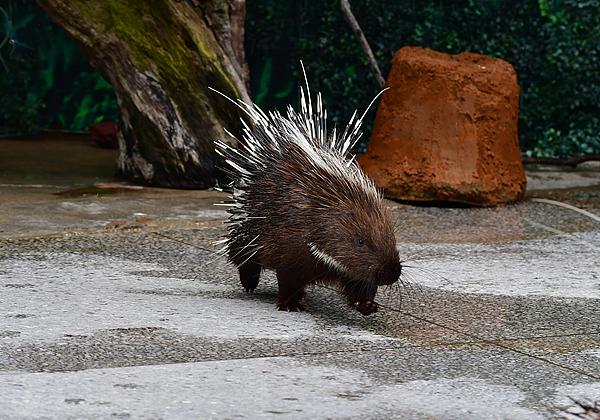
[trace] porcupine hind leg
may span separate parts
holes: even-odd
[[[304,289],[306,285],[303,278],[298,271],[288,268],[283,269],[279,268],[276,272],[279,290],[277,304],[277,310],[295,312],[304,311],[303,299],[305,295]]]
[[[262,266],[258,263],[252,260],[248,260],[238,267],[239,272],[240,276],[240,281],[246,292],[253,292],[259,283]]]
[[[229,261],[237,265],[241,283],[246,292],[253,292],[259,283],[260,278],[260,274],[262,267],[256,254],[256,249],[252,246],[256,240],[248,240],[247,235],[236,231],[230,237],[230,241],[228,245]]]

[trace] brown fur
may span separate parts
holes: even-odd
[[[243,198],[237,199],[243,206],[245,216],[240,223],[232,223],[230,230],[229,259],[238,266],[242,285],[248,291],[252,291],[258,286],[261,269],[272,269],[276,271],[279,289],[278,310],[303,311],[304,288],[310,284],[321,283],[338,285],[351,306],[366,316],[379,309],[374,301],[378,286],[397,282],[401,269],[390,212],[384,205],[381,196],[373,190],[359,188],[348,180],[313,162],[300,148],[288,145],[289,149],[274,161],[273,165],[256,174],[254,182],[245,188]],[[332,257],[345,268],[341,270],[317,257],[311,251],[311,245]]]

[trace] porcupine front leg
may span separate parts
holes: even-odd
[[[258,263],[252,260],[244,262],[241,266],[238,267],[240,277],[240,281],[246,292],[253,292],[259,283],[262,266]]]
[[[300,274],[298,270],[287,268],[280,268],[276,272],[279,290],[277,304],[277,310],[295,312],[304,311],[303,299],[305,295],[304,289],[306,285],[303,278]]]
[[[357,310],[364,315],[369,315],[378,311],[378,305],[374,300],[377,290],[377,286],[373,284],[364,282],[348,282],[343,285],[343,292],[347,299],[350,306]]]

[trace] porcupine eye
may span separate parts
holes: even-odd
[[[358,239],[357,239],[356,243],[358,247],[363,247],[365,243],[364,239],[360,238]]]

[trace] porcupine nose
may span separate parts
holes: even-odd
[[[399,261],[393,263],[389,263],[383,266],[381,273],[377,281],[378,285],[390,285],[396,282],[399,278],[401,274],[402,267]]]

